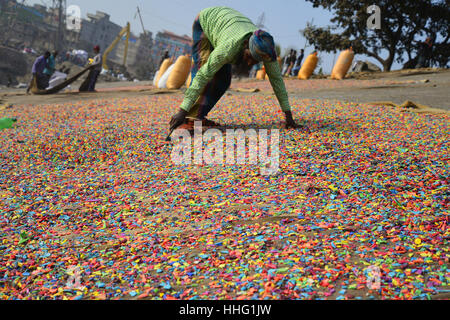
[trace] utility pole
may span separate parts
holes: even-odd
[[[140,11],[140,9],[138,5],[137,8],[137,15],[139,15],[140,20],[142,28],[143,28],[143,32],[146,37],[147,35],[147,33],[144,26],[142,18]],[[135,16],[136,18],[136,15]]]
[[[66,4],[66,0],[53,0],[53,7],[55,11],[57,10],[58,19],[57,24],[58,22],[57,37],[55,43],[55,48],[57,51],[61,51],[63,47],[64,35],[65,24]]]
[[[57,39],[56,50],[60,51],[61,50],[62,34],[62,0],[59,0],[58,13],[58,32]]]
[[[145,41],[144,43],[146,44],[149,54],[150,64],[152,65],[152,69],[156,68],[155,67],[155,64],[152,57],[151,52],[152,42],[151,35],[151,33],[149,38],[148,35],[148,34],[145,28],[139,6],[137,6],[137,11],[134,18],[136,19],[136,16],[139,15],[140,22],[142,27]]]

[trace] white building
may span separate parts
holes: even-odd
[[[83,19],[81,23],[81,28],[79,38],[79,40],[88,43],[95,45],[99,45],[102,52],[107,49],[114,40],[118,35],[123,28],[109,20],[111,16],[103,12],[97,11],[95,15],[93,14],[87,14],[87,19]],[[113,50],[108,58],[112,58],[116,55],[116,50]]]

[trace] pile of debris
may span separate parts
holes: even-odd
[[[33,59],[24,54],[20,51],[6,47],[0,46],[0,85],[5,85],[9,87],[17,85],[30,71],[30,70],[32,63],[29,62]]]
[[[376,65],[375,64],[368,61],[357,61],[353,66],[353,67],[351,71],[356,73],[363,72],[379,72],[383,71]]]

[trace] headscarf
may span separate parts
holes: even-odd
[[[273,38],[270,34],[262,30],[257,30],[250,38],[249,43],[249,47],[252,57],[259,62],[264,61],[276,61],[277,55],[275,50],[275,46]]]

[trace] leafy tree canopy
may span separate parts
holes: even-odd
[[[315,8],[321,7],[332,12],[334,16],[331,21],[333,26],[322,28],[309,24],[303,33],[310,44],[315,46],[318,51],[334,52],[348,48],[352,46],[356,53],[363,54],[376,59],[382,64],[385,71],[389,71],[394,61],[403,63],[406,55],[411,61],[419,49],[419,40],[426,36],[433,38],[435,42],[433,51],[432,64],[444,67],[449,63],[450,42],[450,0],[382,0],[378,1],[370,0],[305,0],[312,3]],[[367,8],[375,4],[381,9],[381,28],[374,30],[368,29],[367,22],[372,14],[367,12]]]

